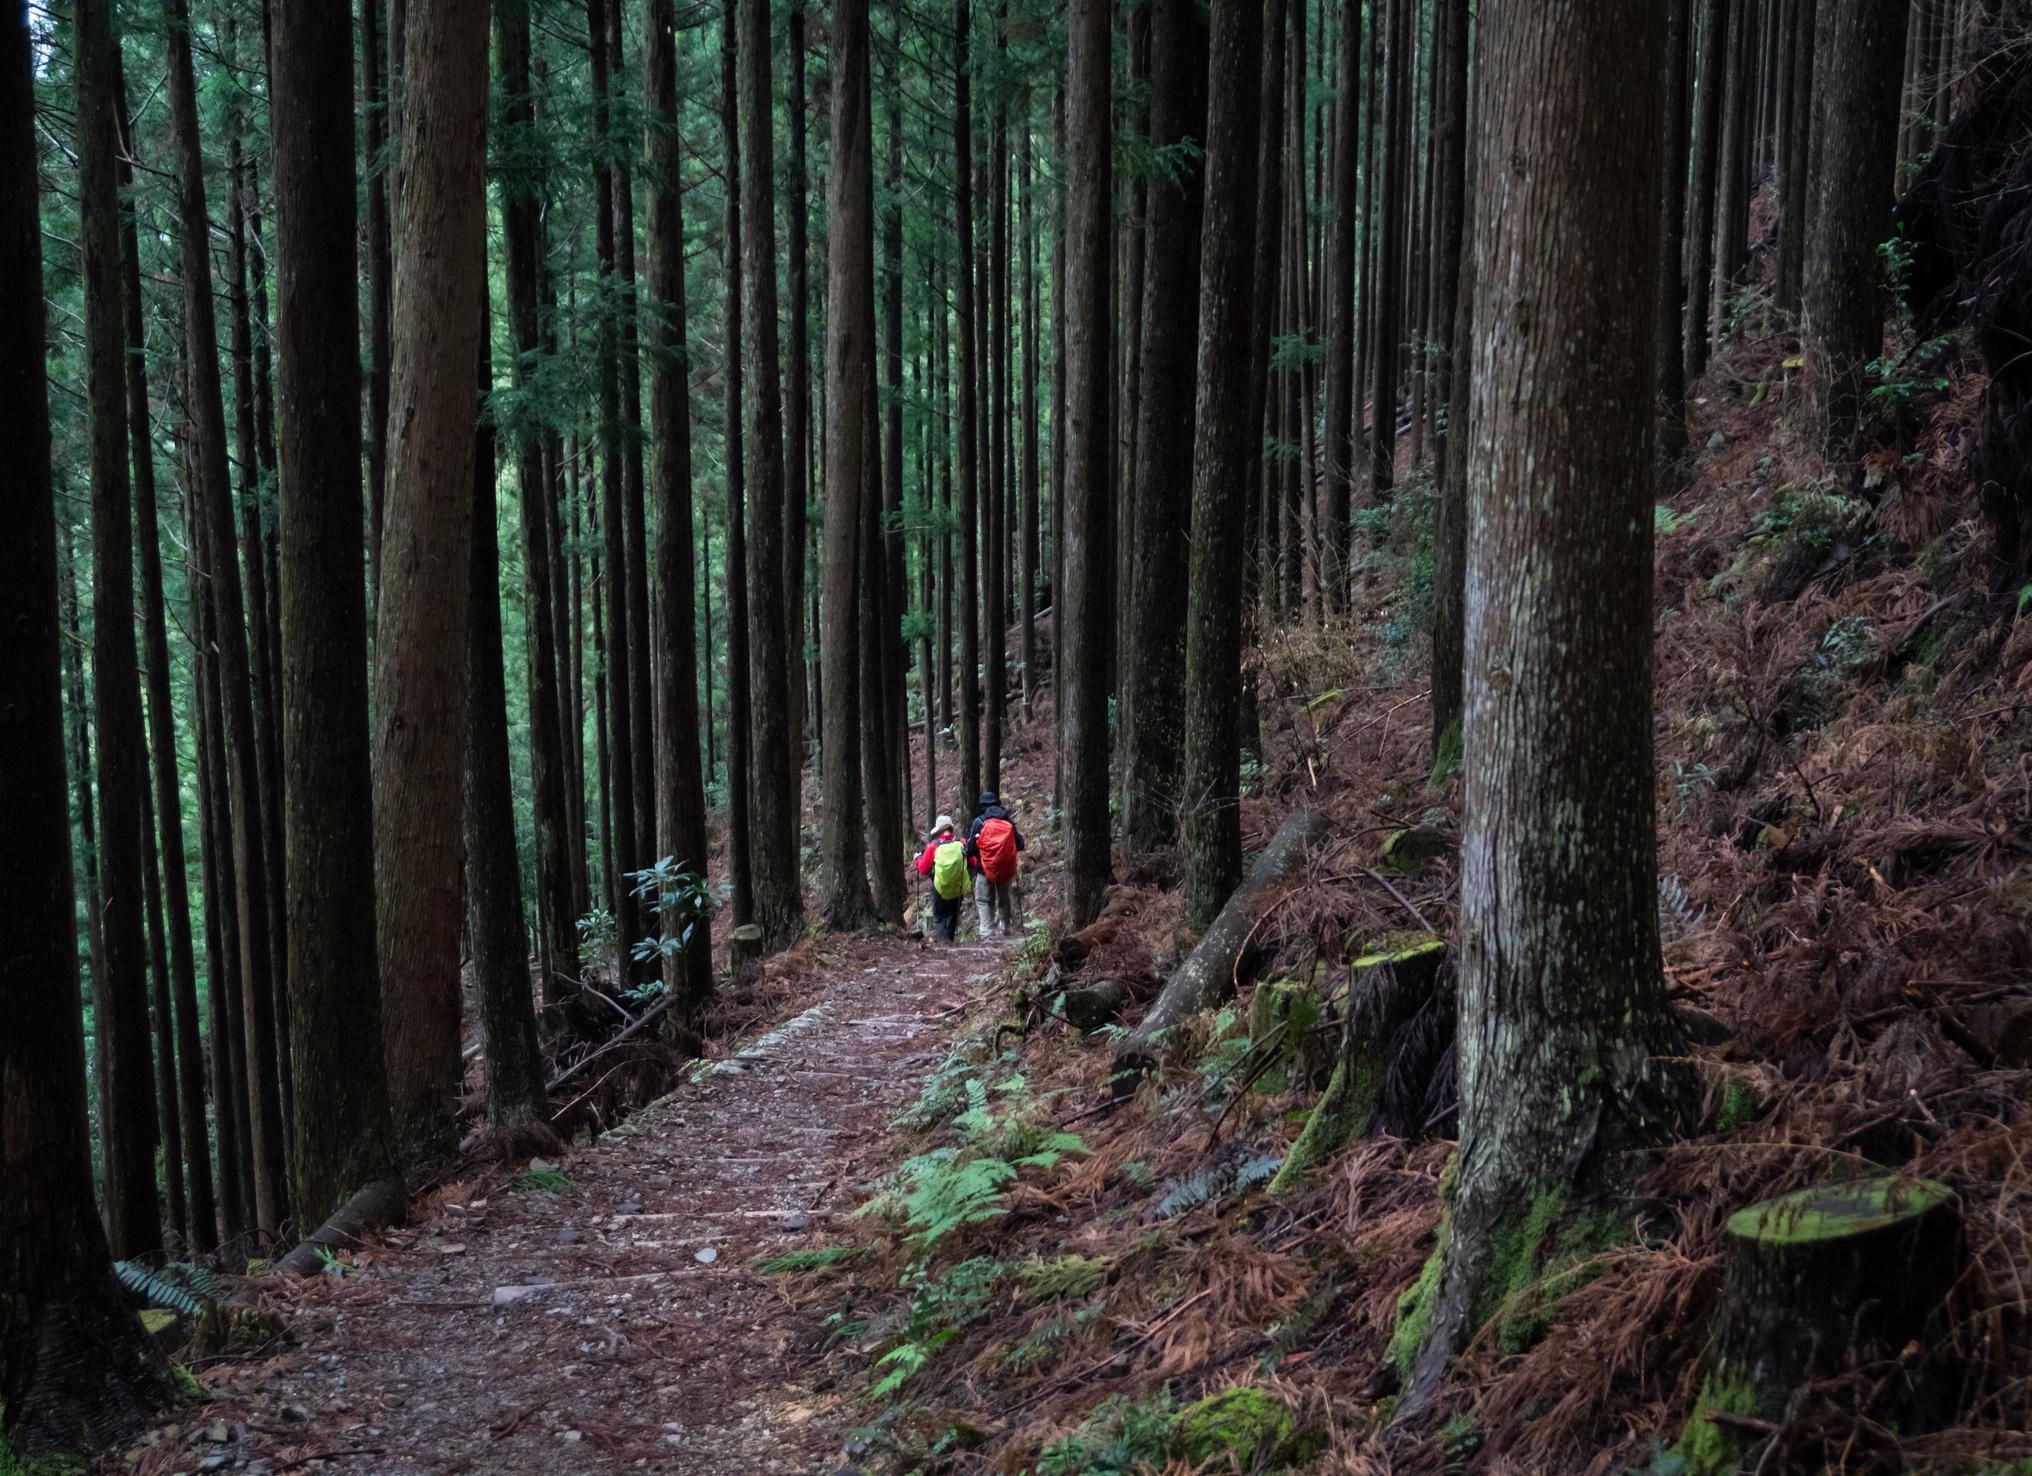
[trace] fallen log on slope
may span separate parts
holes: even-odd
[[[317,1229],[277,1262],[275,1270],[290,1275],[311,1275],[321,1270],[325,1259],[322,1253],[358,1245],[369,1234],[401,1221],[407,1209],[406,1189],[400,1177],[377,1180],[358,1190]]]
[[[1199,943],[1171,977],[1136,1029],[1123,1038],[1116,1049],[1113,1078],[1117,1096],[1126,1095],[1155,1065],[1162,1034],[1221,998],[1234,987],[1237,961],[1275,889],[1301,863],[1309,845],[1326,829],[1325,813],[1307,805],[1293,810],[1249,869]]]

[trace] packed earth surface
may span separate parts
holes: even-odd
[[[791,1307],[756,1263],[816,1244],[830,1222],[851,1209],[863,1155],[916,1092],[968,1005],[1007,950],[997,941],[935,946],[895,938],[822,940],[817,969],[793,1010],[594,1143],[554,1164],[539,1158],[511,1176],[446,1186],[416,1226],[377,1242],[294,1289],[273,1351],[200,1372],[216,1398],[152,1435],[126,1468],[149,1475],[200,1470],[545,1473],[641,1470],[719,1476],[852,1470],[844,1447],[857,1416],[817,1366],[826,1331],[820,1316]]]

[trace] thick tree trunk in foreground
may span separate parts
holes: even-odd
[[[1142,383],[1137,410],[1134,498],[1140,535],[1130,553],[1135,619],[1127,629],[1126,682],[1135,719],[1128,727],[1124,781],[1124,845],[1131,854],[1147,853],[1173,840],[1182,796],[1179,786],[1184,702],[1186,583],[1178,577],[1191,552],[1193,426],[1203,190],[1201,159],[1185,158],[1175,178],[1153,178],[1147,198],[1145,273],[1142,301]],[[1204,149],[1207,131],[1207,31],[1195,0],[1158,0],[1151,8],[1150,143],[1168,149],[1187,139]]]
[[[645,344],[651,365],[649,498],[656,513],[655,594],[661,637],[656,648],[656,837],[658,854],[672,857],[680,870],[707,874],[706,816],[700,765],[694,589],[692,450],[686,323],[681,163],[674,34],[670,0],[650,0],[647,57],[650,112],[645,150],[651,182],[647,288],[654,310]],[[684,997],[684,1018],[696,1028],[712,991],[710,917],[699,917],[683,950],[680,977],[665,978]]]
[[[148,959],[144,929],[143,806],[146,772],[134,621],[132,516],[126,421],[126,343],[117,155],[120,147],[119,56],[110,5],[83,0],[76,11],[78,179],[90,435],[93,626],[92,646],[101,949],[92,982],[103,1079],[102,1161],[107,1237],[116,1256],[136,1257],[161,1249],[163,1243],[155,1164],[158,1126],[148,998]]]
[[[1111,142],[1110,7],[1101,0],[1072,0],[1069,19],[1065,140],[1066,174],[1065,318],[1064,322],[1066,465],[1063,540],[1064,577],[1053,625],[1063,675],[1062,744],[1067,930],[1078,930],[1099,915],[1110,874],[1108,700],[1114,622],[1109,384]]]
[[[10,206],[0,217],[0,432],[10,450],[11,474],[0,483],[0,513],[11,533],[0,545],[0,624],[10,635],[0,679],[0,812],[8,816],[9,843],[0,849],[0,883],[16,912],[0,962],[0,994],[10,1018],[0,1036],[0,1159],[0,1449],[82,1459],[134,1429],[170,1392],[156,1351],[143,1334],[108,1269],[109,1249],[93,1201],[75,936],[76,918],[65,773],[43,295],[30,44],[26,8],[14,8],[0,24],[0,194]],[[92,28],[111,44],[103,10]],[[117,256],[105,266],[117,278]]]
[[[1245,581],[1237,576],[1237,561],[1245,557],[1248,465],[1258,452],[1251,425],[1253,358],[1263,349],[1250,342],[1257,211],[1252,186],[1259,110],[1261,19],[1259,0],[1217,0],[1211,17],[1206,209],[1199,294],[1196,427],[1192,466],[1191,582],[1186,654],[1183,830],[1186,856],[1186,913],[1189,926],[1210,925],[1242,876],[1239,795],[1242,617]]]
[[[251,1202],[257,1229],[273,1235],[285,1214],[285,1130],[280,1093],[269,922],[267,849],[262,819],[247,627],[244,621],[225,432],[203,166],[187,0],[166,0],[163,19],[169,36],[169,86],[178,204],[197,512],[212,585],[211,614],[222,705],[223,777],[230,796],[230,829],[239,967],[239,1008],[244,1034],[241,1050],[249,1112],[245,1151],[252,1167]]]
[[[751,629],[751,775],[755,914],[773,949],[794,942],[803,922],[797,745],[789,728],[787,617],[780,595],[783,542],[784,457],[778,343],[771,68],[769,0],[738,0],[739,48],[736,63],[742,161],[741,193],[747,232],[742,241],[743,350],[747,375],[744,419],[750,466],[747,555]]]
[[[396,262],[388,490],[375,655],[374,815],[377,850],[377,927],[392,1108],[399,1148],[412,1166],[451,1148],[460,1065],[460,885],[475,405],[473,371],[480,345],[480,293],[484,269],[487,13],[476,0],[414,0],[407,20],[401,239]]]
[[[1845,456],[1854,442],[1864,410],[1864,367],[1883,350],[1884,294],[1876,248],[1888,234],[1893,192],[1901,58],[1910,7],[1901,0],[1855,0],[1834,6],[1817,59],[1819,122],[1825,136],[1815,179],[1815,204],[1805,272],[1804,346],[1810,422],[1830,455]]]
[[[1674,1048],[1658,950],[1651,716],[1652,521],[1649,510],[1655,419],[1651,402],[1660,107],[1656,89],[1667,18],[1653,0],[1561,1],[1491,11],[1485,23],[1485,140],[1476,197],[1476,333],[1469,479],[1468,672],[1501,674],[1471,687],[1466,718],[1466,823],[1462,846],[1459,1172],[1427,1334],[1413,1361],[1409,1407],[1420,1406],[1503,1292],[1492,1281],[1499,1243],[1516,1239],[1545,1201],[1607,1197],[1632,1173],[1629,1154],[1668,1130],[1674,1102],[1658,1058]]]
[[[866,871],[861,765],[860,665],[863,657],[858,602],[862,502],[870,491],[862,485],[867,417],[862,413],[873,349],[866,339],[872,287],[872,173],[868,86],[868,8],[866,0],[844,0],[834,18],[825,394],[835,413],[826,439],[822,541],[820,643],[824,701],[821,790],[823,801],[822,873],[823,909],[828,926],[844,930],[868,927],[876,917]]]
[[[281,6],[275,12],[272,36],[273,140],[277,231],[282,757],[287,772],[285,830],[290,1049],[294,1063],[290,1211],[300,1228],[318,1224],[357,1190],[397,1177],[385,1066],[379,969],[366,940],[374,936],[376,910],[366,615],[360,532],[362,520],[359,335],[352,101],[346,70],[353,38],[344,12],[328,7]]]

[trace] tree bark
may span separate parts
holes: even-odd
[[[656,847],[682,870],[705,876],[708,862],[705,807],[700,765],[694,586],[692,442],[686,324],[680,132],[676,78],[676,44],[670,0],[650,0],[647,56],[650,112],[645,153],[651,180],[648,285],[653,312],[646,342],[651,365],[649,490],[657,520],[655,590],[661,635],[657,648]],[[713,989],[710,916],[697,918],[682,949],[681,977],[666,980],[683,997],[684,1020],[698,1029]]]
[[[1817,62],[1820,121],[1825,138],[1813,184],[1816,204],[1805,273],[1805,373],[1811,426],[1830,456],[1845,457],[1853,448],[1863,417],[1865,369],[1883,350],[1884,297],[1876,248],[1888,233],[1894,183],[1899,67],[1910,7],[1899,0],[1860,0],[1832,7]]]
[[[75,8],[78,182],[89,414],[93,591],[92,689],[97,797],[100,950],[92,980],[104,1107],[101,1142],[107,1240],[118,1257],[138,1257],[162,1249],[163,1235],[155,1165],[159,1131],[149,1016],[148,958],[144,926],[143,848],[145,765],[137,655],[134,636],[133,519],[127,438],[126,334],[118,168],[121,122],[119,45],[110,8],[82,0]]]
[[[955,538],[961,552],[953,610],[959,622],[958,697],[959,756],[957,801],[952,812],[963,826],[975,812],[982,783],[981,723],[979,693],[979,587],[980,457],[977,373],[976,264],[974,259],[970,33],[970,0],[955,0],[954,205],[958,280],[952,285],[957,306],[959,375],[955,410],[958,432],[959,502]]]
[[[743,349],[747,376],[743,418],[752,476],[748,492],[748,585],[755,595],[748,613],[752,634],[751,661],[752,837],[757,860],[752,881],[756,918],[774,949],[794,942],[803,924],[796,746],[789,730],[787,623],[783,603],[771,593],[782,569],[784,470],[774,237],[774,165],[768,0],[738,0],[737,100],[739,109],[743,215],[750,226],[742,241]]]
[[[1113,628],[1108,356],[1111,165],[1110,7],[1101,0],[1070,0],[1066,88],[1065,318],[1064,323],[1066,463],[1063,539],[1064,579],[1053,628],[1063,675],[1062,744],[1064,811],[1062,830],[1066,873],[1066,927],[1075,931],[1098,916],[1110,877],[1108,701]]]
[[[1194,400],[1204,186],[1200,159],[1185,151],[1207,147],[1207,26],[1194,0],[1154,0],[1151,10],[1150,145],[1173,158],[1172,173],[1152,180],[1147,197],[1145,270],[1142,299],[1142,385],[1137,408],[1134,498],[1139,536],[1130,552],[1135,617],[1128,627],[1127,684],[1132,712],[1123,784],[1125,848],[1132,854],[1146,854],[1174,840],[1181,801],[1180,774],[1184,705],[1186,586],[1177,576],[1191,556]]]
[[[375,935],[376,909],[366,614],[360,534],[362,515],[357,227],[352,105],[348,76],[352,36],[343,11],[282,5],[275,13],[271,49],[280,399],[280,547],[282,755],[287,770],[301,778],[284,789],[290,1044],[297,1087],[291,1117],[290,1211],[299,1226],[318,1224],[362,1186],[396,1178],[377,959],[363,941]]]
[[[1322,517],[1316,530],[1317,582],[1324,606],[1339,609],[1346,601],[1351,508],[1356,449],[1353,432],[1355,400],[1355,310],[1358,213],[1357,190],[1360,137],[1363,13],[1360,0],[1341,0],[1339,71],[1333,113],[1334,128],[1329,250],[1322,287],[1326,299],[1324,393]]]
[[[1406,1404],[1415,1411],[1501,1296],[1497,1251],[1546,1206],[1608,1198],[1629,1181],[1629,1158],[1669,1128],[1677,1101],[1666,1057],[1679,1047],[1666,1006],[1658,944],[1651,718],[1652,522],[1649,509],[1655,424],[1651,401],[1661,116],[1658,94],[1667,16],[1652,0],[1491,10],[1486,20],[1485,125],[1478,186],[1466,671],[1491,674],[1468,693],[1462,858],[1459,1173],[1436,1291]],[[1534,247],[1556,237],[1557,255]]]
[[[808,714],[807,676],[813,663],[808,661],[804,611],[807,594],[807,551],[812,457],[809,256],[809,189],[807,155],[807,13],[802,0],[792,0],[787,19],[790,82],[786,109],[790,148],[785,207],[787,288],[789,295],[789,370],[785,404],[787,423],[784,564],[785,606],[793,613],[788,688],[791,706],[791,727],[801,767]]]
[[[1192,463],[1192,537],[1185,679],[1184,815],[1186,917],[1190,926],[1209,926],[1242,876],[1239,795],[1244,581],[1235,577],[1236,560],[1246,557],[1246,491],[1251,458],[1253,360],[1260,349],[1250,342],[1257,213],[1251,186],[1260,108],[1261,7],[1257,0],[1222,0],[1211,11],[1207,138],[1207,203],[1201,252],[1195,439]]]
[[[726,222],[722,259],[725,293],[723,436],[725,440],[725,584],[727,592],[727,756],[728,860],[731,921],[736,928],[750,923],[754,912],[751,807],[749,624],[745,521],[745,441],[740,420],[744,403],[740,127],[737,93],[737,25],[733,5],[722,6],[721,101],[723,118]]]
[[[1410,162],[1408,90],[1414,45],[1410,30],[1410,7],[1406,0],[1392,0],[1383,73],[1371,85],[1385,87],[1381,107],[1383,138],[1376,140],[1383,166],[1378,207],[1372,218],[1378,228],[1374,266],[1377,274],[1370,385],[1372,427],[1369,442],[1371,491],[1380,501],[1394,487],[1398,402],[1405,318],[1399,294],[1404,270],[1407,211],[1402,206]]]
[[[93,1202],[63,729],[45,331],[32,67],[27,11],[22,7],[0,22],[0,193],[11,205],[0,217],[0,428],[10,449],[11,473],[0,485],[0,506],[11,534],[0,546],[0,626],[9,632],[8,658],[0,672],[0,812],[8,816],[9,844],[0,850],[0,875],[15,913],[0,961],[0,997],[9,1002],[9,1028],[0,1034],[0,1115],[11,1127],[0,1139],[0,1439],[23,1456],[82,1461],[135,1429],[170,1393],[159,1354],[141,1331],[107,1268],[111,1252]],[[94,166],[114,186],[110,15],[86,0],[77,24],[81,77],[106,66],[107,103]],[[118,323],[117,199],[110,257],[102,264]],[[110,401],[117,411],[121,390],[117,361]]]
[[[251,1195],[256,1227],[265,1235],[275,1234],[285,1213],[285,1128],[281,1104],[268,895],[267,847],[260,807],[258,744],[251,688],[248,632],[243,613],[225,432],[204,181],[187,0],[165,0],[164,18],[169,44],[169,91],[181,244],[198,512],[205,530],[201,548],[209,562],[212,623],[222,699],[222,739],[226,756],[244,1051],[249,1117],[246,1149],[252,1168]]]
[[[1709,354],[1717,207],[1724,124],[1726,45],[1731,11],[1749,0],[1703,0],[1695,78],[1694,150],[1686,232],[1686,313],[1682,328],[1683,379],[1691,381],[1705,372]]]
[[[1684,264],[1690,109],[1688,82],[1693,0],[1671,0],[1662,81],[1666,122],[1662,131],[1662,183],[1660,209],[1654,381],[1657,405],[1659,462],[1668,466],[1678,463],[1687,450],[1684,360],[1678,336],[1686,312]]]
[[[475,411],[472,374],[480,346],[480,290],[484,275],[487,9],[475,0],[412,0],[406,24],[400,242],[394,280],[395,341],[391,373],[390,462],[374,674],[374,783],[378,953],[387,1008],[384,1019],[392,1106],[399,1151],[412,1169],[451,1148],[460,1065],[460,885]]]
[[[368,162],[366,235],[368,276],[369,331],[367,349],[367,414],[366,437],[368,521],[368,620],[373,618],[373,602],[379,586],[380,551],[385,505],[388,406],[393,272],[387,162],[383,158],[389,141],[390,99],[383,70],[383,42],[378,20],[384,0],[360,0],[361,98],[364,156]]]
[[[876,916],[867,878],[861,766],[863,737],[861,664],[864,658],[859,602],[865,464],[866,400],[873,350],[866,338],[872,289],[872,174],[868,84],[868,8],[866,0],[840,0],[833,23],[826,354],[826,399],[835,410],[827,440],[821,560],[821,666],[826,707],[822,750],[824,914],[828,926],[846,931],[871,925]]]

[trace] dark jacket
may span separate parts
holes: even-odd
[[[983,824],[990,819],[1000,819],[1010,823],[1019,853],[1025,850],[1025,843],[1020,830],[1015,824],[1012,817],[993,792],[981,794],[977,803],[977,814],[969,825],[965,839],[966,851],[970,860],[978,860],[978,837]]]

